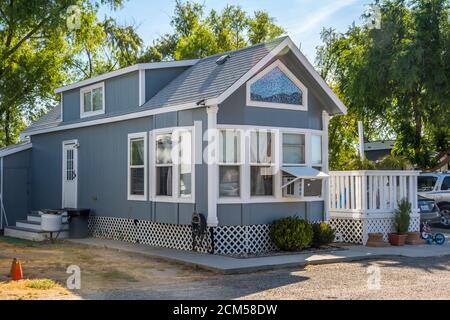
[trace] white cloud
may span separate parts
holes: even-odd
[[[338,1],[334,1],[330,4],[321,8],[318,11],[311,14],[311,18],[304,20],[299,18],[299,22],[295,25],[289,28],[292,30],[292,35],[295,36],[309,31],[312,29],[317,29],[317,26],[321,24],[325,20],[331,16],[335,13],[343,8],[352,5],[359,0],[340,0]]]

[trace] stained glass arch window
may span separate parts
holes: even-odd
[[[307,89],[289,70],[281,61],[278,60],[272,64],[247,83],[247,105],[250,106],[276,108],[307,111]]]

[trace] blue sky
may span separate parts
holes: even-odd
[[[320,44],[320,32],[323,27],[332,27],[344,33],[354,20],[356,24],[362,24],[361,15],[371,0],[239,0],[201,0],[198,2],[204,2],[208,11],[212,9],[220,10],[227,4],[238,4],[246,11],[250,13],[256,10],[266,10],[276,19],[278,24],[282,26],[297,45],[301,43],[301,49],[312,63],[314,59],[316,46]],[[100,12],[101,17],[106,14],[115,17],[119,22],[138,25],[138,32],[144,41],[148,45],[159,36],[171,30],[169,22],[174,9],[175,0],[128,0],[120,11],[112,12],[104,8]]]

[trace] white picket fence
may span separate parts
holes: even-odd
[[[417,192],[417,171],[388,171],[369,170],[365,171],[335,171],[329,173],[329,208],[330,222],[341,236],[343,241],[354,243],[366,243],[368,233],[376,232],[383,233],[386,239],[388,234],[393,231],[393,216],[400,200],[406,199],[410,202],[412,207],[410,231],[418,231],[420,227],[420,217],[418,213]]]

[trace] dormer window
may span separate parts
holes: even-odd
[[[80,89],[80,116],[81,118],[93,116],[105,113],[104,92],[104,83],[99,83],[101,84],[97,84],[87,87]]]
[[[307,89],[281,61],[277,60],[272,64],[247,83],[247,105],[255,107],[263,107],[303,111],[307,111]]]

